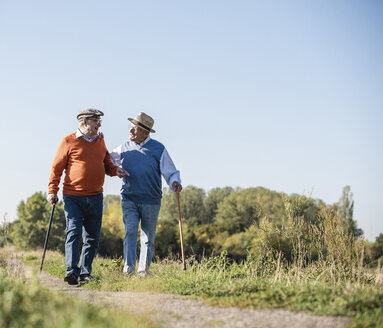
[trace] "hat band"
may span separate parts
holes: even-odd
[[[150,132],[151,132],[151,128],[148,127],[141,123],[136,120],[135,121],[134,123],[140,127]]]

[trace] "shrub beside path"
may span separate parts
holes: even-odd
[[[60,279],[43,272],[38,275],[42,287],[101,306],[109,306],[113,308],[128,311],[134,314],[141,315],[161,324],[165,327],[189,328],[204,327],[223,327],[227,328],[248,327],[255,328],[259,327],[276,328],[331,328],[342,327],[350,322],[350,318],[330,316],[313,316],[305,312],[295,312],[282,309],[264,309],[256,310],[231,307],[227,308],[213,307],[196,300],[191,300],[186,297],[179,295],[136,292],[107,292],[88,289],[69,285]],[[24,267],[25,277],[30,279],[32,270],[28,267]]]

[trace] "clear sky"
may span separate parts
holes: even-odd
[[[272,1],[200,1],[17,1],[0,1],[0,98],[1,120],[0,220],[7,213],[8,219],[15,219],[17,205],[37,191],[46,191],[50,167],[58,145],[62,138],[77,128],[76,114],[81,110],[90,107],[101,109],[105,114],[102,127],[108,149],[113,149],[128,138],[129,117],[133,117],[141,110],[155,118],[154,128],[158,131],[153,137],[164,143],[181,173],[184,186],[193,185],[209,190],[214,187],[263,187],[288,193],[308,194],[331,204],[339,200],[344,186],[350,185],[355,201],[354,217],[371,242],[383,229],[382,185],[383,180],[383,2],[370,0]],[[106,177],[105,194],[118,194],[120,185],[119,178]]]

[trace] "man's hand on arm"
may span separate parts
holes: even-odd
[[[54,204],[58,202],[58,198],[57,194],[48,194],[47,199],[47,200],[50,204]]]
[[[180,192],[182,189],[182,185],[175,181],[176,182],[173,182],[172,186],[174,191],[176,192]]]
[[[118,166],[116,173],[116,175],[120,178],[124,177],[125,176],[129,176],[130,174],[125,170],[119,167]]]

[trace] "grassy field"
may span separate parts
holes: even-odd
[[[380,269],[368,270],[357,265],[351,268],[338,267],[331,263],[320,261],[303,267],[292,264],[284,265],[277,256],[262,257],[261,259],[250,258],[240,263],[236,263],[229,260],[224,253],[222,256],[206,258],[199,262],[192,259],[188,259],[187,271],[183,271],[180,263],[172,260],[164,260],[152,265],[152,276],[143,279],[137,276],[126,276],[122,274],[122,266],[121,259],[112,259],[96,258],[93,269],[93,274],[97,279],[84,287],[107,291],[145,291],[180,294],[202,299],[207,303],[222,306],[234,306],[248,308],[281,308],[307,311],[316,315],[340,315],[352,317],[351,327],[383,327],[383,285],[380,279],[382,274]],[[61,254],[54,252],[48,252],[45,259],[44,270],[55,276],[62,278],[65,271],[64,258]],[[23,253],[22,259],[26,264],[38,268],[41,255],[40,251]]]
[[[100,328],[104,327],[113,328],[137,327],[148,328],[156,326],[144,318],[134,316],[128,313],[121,312],[117,312],[107,308],[102,308],[88,303],[51,292],[42,288],[36,278],[26,283],[23,277],[18,266],[6,261],[0,251],[0,327],[5,328],[21,327],[42,328],[76,328],[80,327],[89,328]]]

